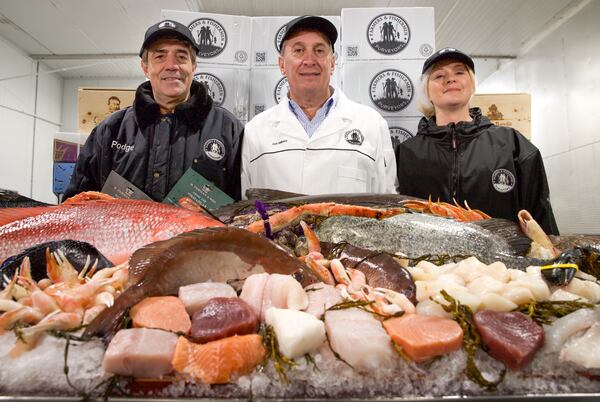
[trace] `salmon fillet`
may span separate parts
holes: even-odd
[[[134,327],[152,328],[187,334],[191,326],[191,321],[183,303],[179,298],[172,296],[160,296],[158,297],[150,297],[146,298],[132,307],[130,313]]]
[[[412,360],[418,362],[424,361],[436,356],[449,353],[459,348],[462,344],[463,336],[463,332],[459,324],[452,320],[445,318],[415,314],[406,314],[402,316],[383,321],[383,325],[386,330],[394,342],[402,347],[403,352]]]
[[[176,371],[187,374],[208,384],[222,384],[230,382],[234,374],[249,374],[256,365],[264,359],[266,351],[263,345],[261,336],[256,334],[234,336],[202,344],[197,344],[189,341],[184,337],[179,337],[172,361],[172,365]]]

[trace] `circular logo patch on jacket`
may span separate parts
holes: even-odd
[[[511,191],[515,187],[516,181],[515,177],[512,172],[506,169],[496,169],[492,175],[492,184],[495,190],[501,193],[505,193]]]
[[[371,100],[377,108],[387,112],[397,112],[407,107],[412,100],[414,89],[412,82],[408,76],[401,71],[393,69],[389,69],[380,72],[372,79],[369,88],[369,95]]]
[[[225,154],[225,149],[224,145],[220,140],[216,139],[210,139],[204,143],[204,152],[209,158],[213,160],[218,161],[224,158]]]
[[[207,92],[212,99],[214,104],[217,106],[222,106],[224,102],[226,93],[224,84],[218,77],[212,74],[208,73],[194,73],[194,79],[205,86]]]
[[[220,54],[225,48],[227,44],[227,35],[223,26],[216,20],[209,18],[201,18],[192,22],[188,27],[199,46],[199,56],[205,58],[211,58]]]
[[[349,144],[356,145],[360,145],[364,142],[364,138],[360,130],[356,129],[352,129],[352,130],[345,132],[344,136],[346,140]]]
[[[276,104],[280,102],[282,97],[287,95],[289,88],[288,79],[284,75],[277,83],[274,89],[274,93],[273,93]]]
[[[404,49],[410,40],[410,28],[406,21],[401,17],[395,14],[382,14],[374,18],[369,24],[367,30],[367,39],[371,47],[376,51],[385,55],[392,55],[398,53]]]

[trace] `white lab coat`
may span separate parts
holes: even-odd
[[[254,117],[245,127],[242,149],[241,189],[243,198],[247,188],[266,188],[310,195],[341,193],[395,193],[396,163],[387,122],[375,110],[347,99],[340,90],[336,89],[337,102],[328,115],[310,138],[290,109],[287,99],[282,100],[279,104]]]

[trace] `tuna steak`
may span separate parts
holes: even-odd
[[[88,194],[82,192],[75,200],[56,206],[0,209],[0,262],[28,248],[45,242],[69,239],[87,242],[95,247],[115,265],[125,262],[134,251],[149,243],[170,238],[180,233],[209,226],[224,226],[221,222],[207,215],[156,202],[120,199],[104,196],[100,199],[85,200]]]
[[[306,285],[316,280],[299,260],[291,256],[282,248],[266,238],[242,229],[230,227],[215,227],[197,230],[179,235],[171,239],[151,244],[135,252],[129,261],[129,288],[118,297],[112,307],[103,311],[86,329],[86,335],[103,335],[109,339],[121,323],[127,309],[149,296],[176,295],[181,286],[208,281],[224,282],[243,279],[255,273],[267,272],[293,275]]]
[[[530,265],[540,265],[540,261],[518,256],[528,248],[530,241],[520,231],[516,224],[507,220],[491,219],[477,222],[465,223],[425,214],[402,214],[380,220],[347,216],[337,216],[326,219],[316,231],[319,240],[336,243],[347,242],[358,247],[394,253],[402,253],[413,259],[426,255],[473,256],[488,264],[499,260],[505,262],[510,268],[523,268]],[[488,226],[494,229],[489,231]]]
[[[207,304],[193,315],[190,336],[195,342],[204,343],[235,335],[244,335],[258,332],[259,318],[250,306],[244,301],[236,297],[227,298],[225,297],[218,297],[210,299]]]
[[[532,360],[535,354],[544,344],[544,331],[542,327],[534,322],[531,318],[520,312],[497,312],[490,310],[483,310],[474,314],[473,319],[476,329],[480,334],[483,342],[489,350],[490,355],[502,362],[508,367],[512,369],[518,369],[523,367]]]

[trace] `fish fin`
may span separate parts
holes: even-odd
[[[114,305],[109,308],[104,309],[100,314],[89,323],[84,332],[83,336],[95,336],[102,337],[107,345],[117,332],[121,328],[129,310],[121,307],[118,302],[119,299],[117,298]]]
[[[525,255],[528,251],[531,245],[531,241],[521,230],[517,223],[505,219],[497,218],[493,218],[470,222],[472,224],[488,230],[493,233],[505,239],[516,255]]]
[[[41,207],[19,208],[8,208],[0,209],[0,226],[5,225],[12,222],[23,219],[33,216],[39,215],[52,209],[48,209],[53,207],[51,206],[49,207]]]
[[[67,205],[74,204],[87,201],[92,201],[105,200],[109,201],[117,199],[111,196],[110,195],[95,191],[89,191],[87,192],[83,192],[76,195],[67,199],[67,200],[62,203]]]
[[[254,200],[269,201],[297,197],[305,196],[305,194],[296,193],[277,190],[261,188],[251,188],[247,189],[245,195],[250,200]]]

